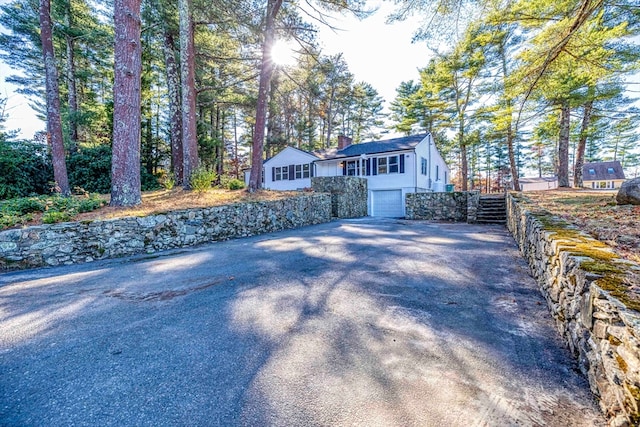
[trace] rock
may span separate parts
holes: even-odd
[[[640,177],[628,180],[623,183],[617,194],[616,200],[619,205],[624,205],[629,204],[636,205],[640,205]]]

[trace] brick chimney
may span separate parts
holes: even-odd
[[[352,144],[352,138],[348,137],[344,135],[338,135],[338,150],[341,150]]]

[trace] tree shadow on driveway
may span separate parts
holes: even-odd
[[[82,266],[17,273],[0,277],[0,418],[9,424],[196,425],[414,425],[418,426],[463,425],[600,425],[604,423],[575,364],[558,337],[543,300],[505,228],[423,222],[365,220],[344,221],[210,245],[167,254],[157,258],[141,257]]]

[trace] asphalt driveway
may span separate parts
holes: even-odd
[[[503,227],[367,219],[337,222],[150,256],[0,275],[0,424],[38,426],[99,425],[329,426],[592,426],[605,424],[583,378],[576,372],[577,366],[559,338],[545,304],[511,237]]]

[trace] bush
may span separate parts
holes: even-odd
[[[192,190],[201,193],[206,191],[210,189],[213,182],[217,179],[217,175],[215,172],[202,167],[192,172],[189,182]]]
[[[77,208],[77,212],[80,213],[90,212],[99,208],[103,206],[107,203],[106,200],[102,199],[94,194],[85,199],[80,199]]]
[[[107,145],[101,145],[94,147],[83,147],[77,152],[70,155],[68,161],[68,171],[70,187],[80,187],[89,192],[94,193],[106,194],[110,192],[111,188],[111,147]]]
[[[35,212],[41,212],[45,209],[45,204],[41,198],[33,197],[24,198],[14,199],[12,206],[12,210],[18,214],[24,215],[25,214]]]
[[[172,190],[175,186],[176,181],[175,180],[174,176],[170,173],[166,173],[166,174],[160,177],[159,180],[160,184],[167,190]]]
[[[227,188],[230,190],[237,190],[244,189],[245,185],[244,181],[237,179],[231,179],[227,184]]]
[[[100,145],[93,147],[83,147],[77,152],[70,155],[67,166],[68,170],[70,187],[80,187],[87,191],[92,193],[107,194],[111,192],[111,168],[112,154],[110,145]],[[145,191],[159,189],[160,185],[156,176],[147,172],[141,165],[141,190]]]
[[[60,222],[70,221],[72,217],[69,213],[65,212],[53,211],[48,211],[43,214],[42,218],[42,222],[46,224],[50,224]]]
[[[47,194],[49,188],[48,183],[53,180],[53,170],[47,146],[24,141],[16,142],[4,141],[0,139],[0,200],[27,196],[35,194]]]
[[[0,203],[0,228],[6,228],[25,223],[33,219],[32,212],[43,212],[42,222],[47,223],[52,223],[71,220],[77,213],[89,212],[104,206],[107,202],[96,194],[86,195],[73,197],[51,196],[43,196],[11,199]]]
[[[148,191],[160,189],[161,187],[158,177],[156,175],[149,173],[146,169],[142,167],[141,170],[141,191]]]

